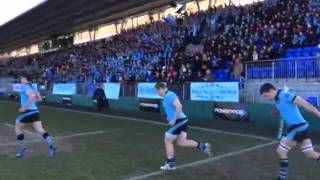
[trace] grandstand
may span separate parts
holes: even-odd
[[[25,179],[26,175],[32,179],[90,179],[167,179],[266,180],[276,177],[276,171],[274,150],[278,141],[280,119],[271,115],[273,107],[260,96],[259,89],[263,83],[270,82],[281,88],[288,88],[318,108],[320,104],[320,0],[174,0],[78,0],[73,2],[48,0],[0,27],[0,115],[0,127],[1,131],[0,145],[4,150],[0,151],[0,169],[4,169],[0,174],[0,179]],[[210,141],[214,146],[215,156],[208,159],[200,154],[189,156],[190,151],[178,150],[179,158],[178,171],[171,173],[164,173],[157,170],[163,159],[163,151],[162,138],[164,129],[162,99],[155,94],[154,85],[158,81],[166,82],[169,89],[175,92],[181,99],[184,110],[191,121],[190,135]],[[35,78],[33,82],[42,94],[44,101],[41,107],[41,116],[53,133],[54,139],[58,142],[59,156],[53,161],[44,159],[44,149],[39,143],[38,137],[32,130],[28,131],[28,142],[34,146],[33,152],[40,152],[21,162],[14,159],[12,154],[15,146],[12,125],[18,107],[19,77],[26,72],[32,73]],[[316,165],[300,157],[295,151],[290,179],[305,179],[316,180],[319,174]],[[92,100],[96,88],[102,85],[110,105],[108,109],[95,113],[96,102]],[[318,119],[306,112],[302,113],[311,124],[311,134],[317,145],[320,126]],[[26,166],[35,171],[41,171],[40,176],[27,170],[21,170]],[[21,174],[14,173],[20,170]]]

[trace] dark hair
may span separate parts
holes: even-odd
[[[266,83],[262,85],[260,89],[260,95],[263,95],[261,94],[266,93],[270,91],[271,90],[276,90],[276,88],[274,87],[275,86],[270,83]]]
[[[19,76],[24,78],[28,80],[27,81],[31,82],[33,79],[33,78],[32,74],[28,73],[23,73]]]
[[[155,86],[155,87],[157,90],[161,88],[166,89],[167,88],[165,83],[159,82],[157,82]]]

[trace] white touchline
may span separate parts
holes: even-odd
[[[36,133],[25,129],[23,131],[30,135],[37,136],[35,137],[40,137],[42,136]],[[4,126],[6,126],[14,129],[16,127],[13,125],[8,123],[4,123]]]
[[[102,134],[111,132],[111,130],[100,130],[102,131],[98,131],[88,132],[78,133],[62,136],[54,136],[53,139],[58,140],[70,138],[80,137],[92,135]],[[13,146],[19,145],[16,143],[18,142],[11,142],[9,143],[0,143],[0,147]],[[39,138],[39,139],[24,141],[27,143],[34,143],[43,142],[43,140]],[[13,126],[9,126],[7,127],[11,127]],[[10,123],[9,125],[11,125]]]
[[[177,169],[182,169],[190,167],[196,166],[207,163],[219,160],[225,158],[234,156],[249,152],[263,148],[269,146],[279,143],[277,141],[274,141],[267,143],[259,145],[258,145],[248,148],[224,154],[207,159],[205,159],[197,161],[190,163],[185,164],[177,167]],[[166,172],[158,170],[160,171],[157,171],[141,175],[127,178],[124,179],[126,180],[138,180],[148,178],[159,175],[163,174]]]

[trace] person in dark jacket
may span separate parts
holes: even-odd
[[[97,109],[100,113],[101,112],[103,107],[107,107],[107,108],[109,107],[109,103],[108,102],[104,91],[103,84],[99,84],[97,88],[94,93],[93,99],[96,100],[97,104]]]

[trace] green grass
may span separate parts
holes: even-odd
[[[10,152],[10,148],[2,147],[0,151],[6,151],[11,153],[0,155],[0,179],[7,180],[86,180],[122,179],[157,171],[164,161],[165,155],[163,141],[165,126],[127,120],[80,113],[70,112],[54,109],[47,107],[41,107],[41,117],[47,130],[54,136],[62,136],[77,133],[110,130],[110,132],[98,135],[91,135],[58,141],[59,151],[56,159],[49,159],[46,154],[45,146],[38,143],[29,145],[32,150],[28,158],[21,160],[14,159],[14,151]],[[178,179],[243,180],[269,180],[275,177],[277,169],[277,160],[274,151],[275,145],[239,155],[228,157],[197,166],[182,169],[172,173],[163,174],[152,177],[148,179]],[[269,142],[255,139],[189,129],[189,137],[198,140],[211,142],[214,146],[214,152],[217,156]],[[304,159],[301,153],[294,152],[290,169],[291,179],[302,180],[317,180],[320,175],[318,164]],[[177,148],[176,157],[179,166],[180,165],[208,158],[197,150]],[[18,108],[17,104],[0,102],[0,123],[9,123],[13,124]],[[0,136],[9,136],[11,143],[15,141],[14,133],[10,134],[1,133]]]

